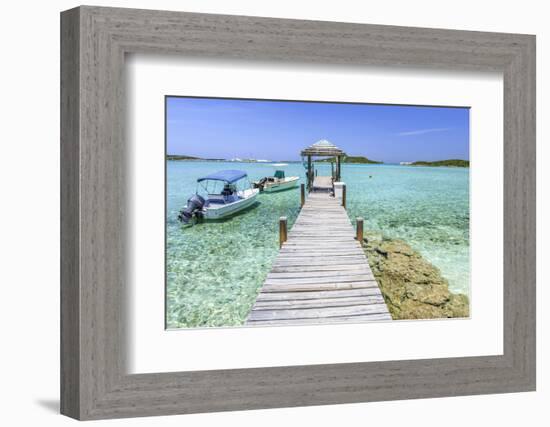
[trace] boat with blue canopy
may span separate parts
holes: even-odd
[[[188,199],[187,204],[179,213],[178,218],[181,222],[187,224],[195,219],[220,219],[228,217],[253,205],[259,192],[257,188],[252,188],[251,184],[245,171],[237,170],[222,170],[197,179],[197,193]]]

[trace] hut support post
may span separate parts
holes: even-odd
[[[301,206],[303,207],[305,203],[305,186],[302,182],[302,184],[300,184],[301,202]]]
[[[308,155],[308,171],[307,175],[308,191],[309,193],[311,190],[313,180],[312,171],[312,162],[311,155]]]

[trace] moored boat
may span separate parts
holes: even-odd
[[[196,181],[198,186],[196,193],[188,199],[187,204],[180,212],[178,216],[179,220],[186,224],[195,219],[220,219],[228,217],[253,205],[260,190],[252,187],[248,179],[246,172],[238,170],[223,170],[200,178]],[[204,196],[199,193],[199,186],[203,189]],[[239,190],[238,184],[245,182]]]
[[[280,168],[288,165],[284,164],[274,164],[274,166],[278,168],[275,172],[273,176],[267,176],[253,183],[254,187],[259,189],[261,191],[269,193],[291,189],[297,187],[300,177],[296,176],[286,177],[283,169]]]

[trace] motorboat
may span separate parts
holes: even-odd
[[[260,191],[269,193],[291,189],[297,187],[300,177],[296,176],[286,177],[284,170],[281,168],[288,165],[286,164],[274,164],[272,165],[278,168],[275,172],[273,176],[267,176],[253,183],[254,187],[260,190]]]
[[[187,200],[187,205],[179,212],[178,219],[186,225],[194,219],[203,219],[212,220],[226,218],[253,205],[260,190],[252,187],[246,172],[238,170],[223,170],[197,179],[197,192]]]

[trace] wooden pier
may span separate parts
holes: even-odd
[[[323,191],[309,194],[295,223],[288,235],[283,238],[284,242],[261,289],[256,301],[246,321],[246,325],[297,325],[344,322],[384,321],[392,319],[360,243],[356,239],[356,233],[340,200]]]

